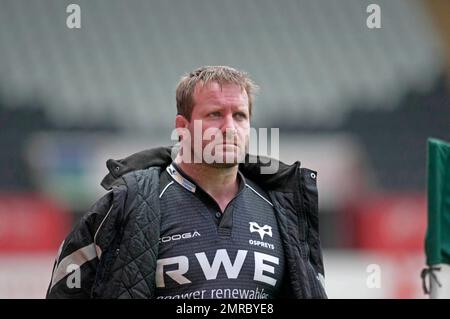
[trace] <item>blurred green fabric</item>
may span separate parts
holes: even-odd
[[[428,142],[427,175],[428,181],[428,224],[425,242],[426,260],[429,266],[443,263],[450,264],[450,143],[438,139],[430,138]]]

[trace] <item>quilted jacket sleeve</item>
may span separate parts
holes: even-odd
[[[97,236],[109,219],[116,215],[115,210],[120,209],[120,205],[116,205],[114,199],[114,192],[110,191],[96,202],[92,206],[89,210],[72,230],[62,243],[57,254],[53,269],[51,281],[49,285],[46,298],[90,298],[92,287],[96,277],[97,269],[102,253],[102,248],[97,241]]]

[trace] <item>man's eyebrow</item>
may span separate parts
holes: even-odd
[[[239,105],[237,106],[240,111],[241,109],[244,110],[248,110],[248,105]]]

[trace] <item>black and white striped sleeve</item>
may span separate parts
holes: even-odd
[[[81,219],[65,239],[62,243],[57,254],[53,269],[51,281],[49,285],[46,298],[90,298],[93,284],[96,276],[97,266],[101,257],[102,249],[97,242],[97,237],[102,228],[102,226],[111,214],[114,206],[114,192],[111,191],[98,200]]]

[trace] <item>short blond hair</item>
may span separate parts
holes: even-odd
[[[189,120],[191,119],[192,112],[194,105],[194,91],[197,84],[199,83],[203,86],[215,81],[221,86],[225,84],[234,84],[239,86],[248,94],[249,111],[250,117],[252,113],[252,107],[253,97],[259,88],[250,78],[246,72],[237,70],[228,66],[203,66],[190,73],[183,76],[178,83],[176,90],[176,94],[177,114],[183,116]]]

